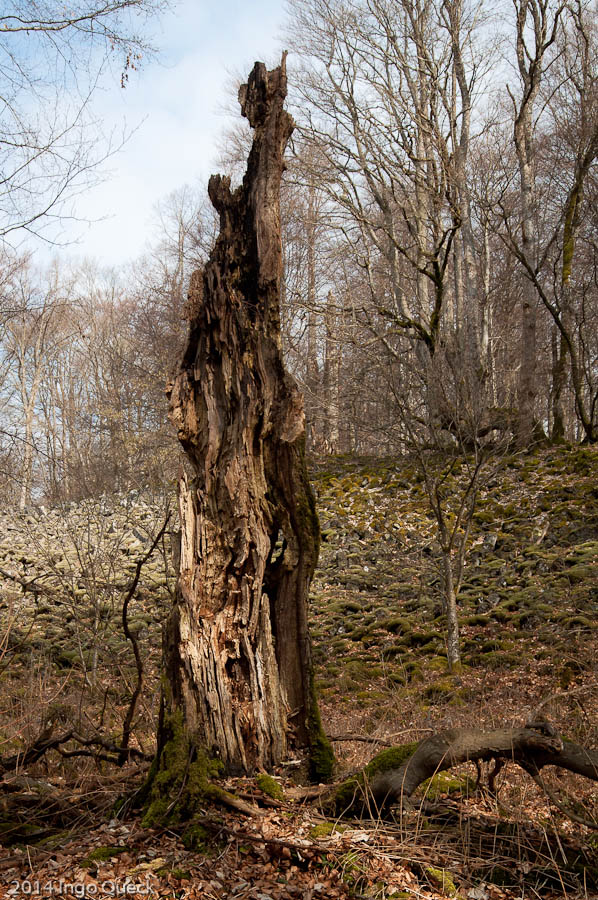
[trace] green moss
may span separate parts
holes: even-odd
[[[594,578],[596,574],[596,568],[592,566],[579,564],[567,569],[565,574],[572,583],[579,583]]]
[[[510,650],[513,646],[513,642],[508,640],[492,639],[483,643],[480,648],[480,653],[488,653],[500,650]]]
[[[79,654],[74,650],[58,650],[53,657],[53,660],[57,667],[63,669],[76,667],[80,662]]]
[[[455,685],[451,678],[440,680],[426,686],[423,690],[423,697],[428,700],[434,702],[442,700],[447,700],[456,694],[456,690]]]
[[[506,610],[498,608],[492,611],[490,615],[496,621],[502,623],[508,622],[512,618]]]
[[[443,638],[441,633],[437,631],[426,631],[428,632],[413,633],[409,635],[408,642],[413,646],[422,647],[433,645],[438,641],[442,641]]]
[[[55,832],[52,834],[47,836],[36,842],[38,846],[45,848],[47,850],[58,850],[68,841],[72,834],[73,833],[67,829]]]
[[[337,815],[349,814],[360,811],[366,801],[367,793],[367,785],[378,772],[399,768],[414,752],[420,742],[413,742],[395,747],[386,749],[377,754],[359,774],[348,779],[341,784],[324,803],[324,808],[329,809]]]
[[[429,660],[427,664],[428,669],[433,672],[440,672],[445,673],[448,671],[448,667],[447,658],[438,656]]]
[[[142,823],[146,828],[155,824],[178,823],[192,817],[200,804],[206,800],[221,801],[226,792],[211,783],[210,779],[222,774],[223,766],[221,760],[209,758],[195,743],[184,727],[181,710],[165,715],[164,732],[167,738],[160,754],[153,779],[146,792],[146,808]]]
[[[486,626],[489,622],[489,618],[487,615],[477,614],[463,618],[463,623],[470,626]]]
[[[383,647],[381,652],[382,658],[385,662],[392,660],[406,652],[406,645],[404,640],[398,640],[392,644]]]
[[[283,790],[278,782],[271,776],[267,774],[260,774],[256,780],[258,788],[266,795],[273,799],[282,801],[285,799]]]
[[[401,617],[394,617],[381,621],[378,626],[378,627],[394,634],[401,633],[408,634],[411,630],[411,625],[408,619]]]
[[[159,870],[157,874],[169,875],[177,880],[191,880],[191,873],[187,870],[177,868],[169,869],[167,868],[163,870]]]
[[[313,839],[325,838],[328,837],[334,833],[341,833],[346,830],[346,827],[334,822],[324,822],[312,827],[309,830],[309,836]]]
[[[355,695],[357,700],[358,700],[370,703],[376,701],[380,701],[386,699],[387,695],[383,691],[363,690],[365,691],[360,691]]]
[[[588,631],[593,630],[594,624],[591,620],[584,616],[578,616],[566,617],[563,621],[563,623],[567,628]]]
[[[386,771],[399,768],[413,753],[419,744],[419,742],[412,742],[399,746],[385,749],[374,757],[363,770],[364,775],[371,780],[374,775],[381,771]]]
[[[492,670],[516,668],[522,664],[522,655],[518,653],[488,652],[480,655],[476,654],[471,657],[470,662],[471,665],[485,667]]]
[[[105,847],[98,847],[89,854],[88,859],[94,861],[105,861],[115,857],[122,853],[127,851],[128,847],[118,846],[109,846]]]
[[[209,834],[206,829],[199,825],[192,825],[182,834],[182,842],[185,849],[204,852],[209,849]]]
[[[443,892],[446,896],[458,898],[459,891],[454,882],[453,878],[443,869],[436,868],[431,866],[427,866],[422,869],[433,887]]]
[[[310,709],[308,715],[309,753],[309,776],[313,783],[327,782],[332,779],[335,765],[335,758],[332,746],[325,733],[322,726],[316,692],[313,673],[312,672],[310,687]]]
[[[424,793],[426,798],[434,800],[444,795],[458,793],[467,796],[471,795],[475,789],[475,781],[467,776],[461,776],[453,774],[447,771],[442,771],[421,784],[419,790]]]

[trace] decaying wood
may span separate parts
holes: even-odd
[[[170,388],[170,416],[195,473],[191,480],[182,478],[179,495],[182,532],[177,600],[166,631],[164,653],[169,690],[165,710],[180,711],[188,734],[197,735],[203,747],[220,755],[229,772],[247,772],[259,767],[268,768],[284,759],[289,743],[309,746],[312,707],[310,647],[307,624],[307,592],[317,558],[319,533],[314,501],[304,466],[304,410],[297,386],[284,369],[281,352],[279,294],[282,262],[279,202],[284,150],[294,125],[283,105],[286,92],[285,58],[273,72],[258,62],[239,94],[241,109],[254,131],[244,183],[233,192],[228,177],[211,176],[208,193],[220,217],[220,234],[206,267],[192,275],[189,297],[190,335],[179,372]]]
[[[547,733],[546,729],[526,727],[517,729],[502,729],[486,732],[474,729],[453,729],[440,733],[421,742],[413,754],[398,768],[378,772],[367,787],[378,809],[407,800],[420,784],[437,773],[468,761],[509,760],[517,763],[530,773],[536,773],[546,766],[556,766],[598,781],[598,751],[586,749],[569,741],[563,741],[557,733]]]
[[[356,742],[367,743],[387,747],[393,746],[389,740],[382,738],[367,735],[363,735],[351,733],[340,733],[342,734],[329,735],[329,740],[333,742]]]

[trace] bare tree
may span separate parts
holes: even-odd
[[[168,0],[80,0],[69,7],[55,0],[5,0],[0,17],[0,239],[19,229],[40,233],[58,217],[69,213],[68,202],[87,183],[94,169],[111,150],[110,141],[97,141],[101,130],[90,109],[90,99],[106,67],[115,60],[122,86],[151,48],[145,35],[148,21],[168,7]]]
[[[18,270],[12,293],[18,309],[6,322],[3,346],[6,375],[5,388],[13,388],[12,413],[11,418],[17,434],[21,450],[20,492],[19,505],[22,510],[31,500],[34,460],[36,445],[36,425],[39,395],[44,381],[48,376],[52,359],[59,353],[61,346],[68,338],[68,326],[65,327],[65,312],[70,300],[69,295],[73,285],[62,278],[57,266],[49,270],[44,277],[28,266]]]
[[[469,214],[465,175],[469,141],[472,98],[477,73],[473,47],[474,9],[465,11],[461,3],[426,3],[417,7],[408,0],[399,4],[313,0],[293,6],[293,40],[304,62],[298,87],[302,100],[300,124],[304,139],[318,145],[319,177],[336,205],[336,222],[367,275],[372,302],[389,326],[423,343],[431,356],[436,350],[447,297],[447,283],[456,235]],[[382,260],[386,276],[383,287],[374,275]],[[462,299],[465,274],[456,279]],[[467,234],[468,260],[471,264],[471,237]],[[377,323],[366,315],[366,323],[375,330]]]
[[[587,241],[592,240],[590,230],[583,227],[584,213],[588,206],[587,187],[598,157],[598,89],[596,15],[580,3],[570,5],[562,15],[555,42],[558,55],[545,81],[543,99],[547,110],[538,137],[543,143],[543,157],[539,166],[546,187],[545,226],[538,252],[538,263],[533,267],[522,243],[512,242],[516,255],[524,267],[528,279],[553,321],[555,329],[551,404],[553,438],[558,439],[565,435],[565,418],[563,396],[569,374],[577,416],[586,439],[591,442],[598,440],[598,416],[596,412],[598,393],[593,364],[598,339],[587,315],[592,293],[592,267],[588,266]]]
[[[535,270],[538,264],[538,236],[536,224],[537,201],[536,190],[536,168],[534,132],[536,107],[545,71],[551,60],[550,55],[555,42],[563,5],[554,3],[550,0],[515,0],[516,59],[521,89],[518,96],[508,87],[514,110],[513,136],[519,171],[519,219],[518,226],[520,254],[526,269]],[[517,433],[519,445],[525,447],[531,444],[537,419],[535,401],[537,389],[537,297],[531,281],[526,277],[522,291],[519,381],[518,386],[518,412]]]

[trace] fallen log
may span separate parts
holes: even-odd
[[[440,772],[464,763],[496,760],[515,762],[534,777],[546,766],[559,767],[593,780],[598,780],[598,751],[588,749],[562,738],[549,723],[529,723],[523,728],[508,728],[485,732],[477,729],[451,729],[432,736],[420,742],[383,751],[368,764],[361,773],[337,786],[324,804],[338,814],[368,811],[377,814],[383,813],[395,804],[406,804],[419,785]]]

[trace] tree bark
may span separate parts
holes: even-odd
[[[284,151],[294,123],[283,107],[286,90],[285,58],[272,72],[258,62],[239,92],[240,108],[255,132],[243,184],[231,193],[229,177],[211,176],[209,196],[220,216],[220,233],[206,267],[192,275],[189,298],[191,314],[190,335],[179,372],[169,390],[171,418],[195,474],[180,482],[181,554],[176,601],[165,632],[164,657],[166,680],[158,748],[172,737],[171,719],[177,715],[191,744],[220,757],[229,772],[238,773],[274,766],[286,756],[290,744],[311,749],[312,775],[324,777],[314,760],[333,754],[322,733],[313,691],[307,613],[308,588],[318,556],[319,528],[313,494],[305,471],[303,402],[294,380],[284,371],[281,348],[279,298],[282,263],[279,200]]]

